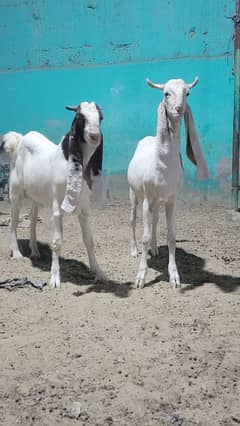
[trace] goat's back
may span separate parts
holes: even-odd
[[[51,180],[52,170],[51,159],[57,149],[57,146],[43,135],[34,131],[32,131],[23,136],[17,147],[15,165],[11,172],[10,185],[10,191],[13,196],[14,188],[23,190],[25,194],[39,204],[44,205],[49,205],[52,198],[52,178]]]
[[[42,155],[46,154],[48,155],[51,151],[52,152],[56,151],[57,147],[57,145],[56,145],[42,134],[36,131],[31,131],[27,133],[23,136],[23,137],[21,145],[30,153],[34,155]]]
[[[136,149],[132,159],[130,162],[128,169],[128,181],[131,187],[136,188],[142,186],[145,179],[151,178],[153,174],[153,169],[155,165],[156,137],[148,136],[139,141]]]

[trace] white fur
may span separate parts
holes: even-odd
[[[36,238],[36,225],[38,206],[48,207],[52,210],[53,228],[52,251],[52,259],[50,287],[60,287],[60,277],[59,258],[63,239],[62,228],[62,217],[64,212],[61,206],[64,199],[69,171],[69,163],[65,159],[62,150],[61,143],[56,145],[38,132],[32,131],[24,135],[13,132],[9,132],[3,136],[5,150],[10,152],[11,161],[10,184],[11,216],[11,249],[13,258],[21,258],[22,254],[19,249],[17,239],[17,228],[20,209],[24,196],[29,197],[33,202],[30,230],[30,247],[32,256],[39,256]],[[90,196],[91,192],[85,180],[82,179],[80,192],[74,212],[78,217],[82,231],[83,239],[87,249],[90,267],[98,279],[105,280],[105,275],[100,268],[95,257],[93,239],[88,220],[90,205]],[[84,129],[84,137],[87,142],[84,146],[83,159],[83,166],[87,164],[101,140],[99,117],[94,103],[81,103],[81,109],[86,118],[86,125]],[[91,134],[95,135],[93,140]]]
[[[176,80],[169,80],[165,85],[156,85],[148,81],[149,86],[164,90],[164,101],[159,105],[158,114],[157,133],[155,137],[147,136],[138,143],[137,147],[128,169],[128,180],[130,188],[131,214],[131,228],[132,232],[131,241],[131,255],[137,257],[137,248],[135,231],[137,206],[139,200],[142,204],[143,208],[143,224],[144,230],[142,242],[142,254],[136,278],[136,286],[140,288],[144,287],[147,270],[147,254],[150,247],[153,255],[157,255],[158,251],[156,233],[159,210],[159,206],[162,199],[165,203],[167,227],[167,238],[169,250],[169,261],[168,268],[170,280],[174,287],[180,285],[180,280],[175,259],[176,238],[175,221],[176,199],[176,194],[183,178],[183,172],[180,157],[180,129],[181,119],[187,107],[186,98],[191,88],[198,81],[188,85],[181,79]],[[205,167],[204,159],[201,156],[202,163]],[[198,148],[198,142],[195,142]]]

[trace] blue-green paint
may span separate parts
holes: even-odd
[[[161,92],[150,89],[144,81],[147,76],[153,80],[163,82],[171,78],[184,78],[187,82],[199,75],[199,85],[192,90],[190,101],[203,148],[214,183],[222,160],[231,157],[233,92],[232,61],[232,42],[233,26],[231,20],[226,18],[234,14],[235,0],[194,1],[190,0],[150,0],[146,1],[106,0],[51,0],[0,0],[0,59],[0,129],[1,133],[13,129],[23,132],[33,129],[41,131],[57,143],[69,128],[72,116],[70,112],[63,110],[66,104],[77,103],[83,100],[94,100],[103,108],[104,116],[103,128],[105,141],[104,168],[106,173],[124,173],[138,140],[146,135],[154,134],[156,126],[156,110],[161,97]],[[195,171],[184,155],[184,164],[187,180],[195,182]],[[181,149],[184,153],[184,142]]]

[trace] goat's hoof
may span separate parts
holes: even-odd
[[[139,273],[136,278],[135,284],[136,288],[142,289],[144,287],[145,281],[145,276],[142,275],[142,273]]]
[[[108,281],[108,277],[106,275],[103,271],[97,271],[99,272],[94,272],[95,274],[95,281],[100,282],[104,282]]]
[[[173,289],[178,288],[176,287],[181,287],[180,279],[178,273],[177,272],[173,273],[170,277],[170,284],[172,285]]]
[[[51,277],[49,284],[49,287],[52,288],[60,288],[61,284],[60,283],[60,279],[56,277]]]
[[[19,250],[13,250],[11,253],[12,258],[15,259],[23,259],[23,256]]]
[[[138,252],[137,253],[137,248],[135,247],[136,248],[132,248],[131,251],[131,255],[133,258],[137,258]]]

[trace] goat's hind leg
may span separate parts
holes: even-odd
[[[131,187],[129,190],[129,195],[131,206],[130,218],[131,232],[131,238],[130,242],[131,256],[133,257],[137,257],[137,253],[136,234],[136,226],[137,208],[138,202],[137,197]]]
[[[22,205],[23,199],[23,194],[12,194],[10,189],[11,208],[11,212],[10,231],[10,242],[11,256],[16,259],[24,258],[19,249],[17,238],[17,229],[19,221],[19,216]]]
[[[102,271],[97,262],[94,250],[94,245],[92,233],[88,217],[88,213],[82,211],[79,215],[79,222],[81,227],[83,239],[85,245],[87,250],[89,261],[91,271],[96,275],[96,279],[102,281],[107,281],[107,278],[104,272]]]
[[[63,238],[62,221],[62,217],[60,209],[58,202],[54,201],[53,206],[53,229],[52,252],[52,261],[51,268],[50,287],[53,288],[60,288],[61,284],[60,279],[60,272],[59,257],[60,257]]]
[[[38,212],[38,207],[37,203],[33,202],[32,205],[32,207],[30,215],[30,238],[29,245],[31,252],[30,256],[32,257],[39,258],[40,256],[40,254],[38,248],[36,236],[36,228]]]
[[[153,219],[152,230],[151,249],[150,251],[152,256],[158,256],[159,252],[157,244],[157,227],[159,216],[159,207],[158,205],[154,207],[153,212]]]

